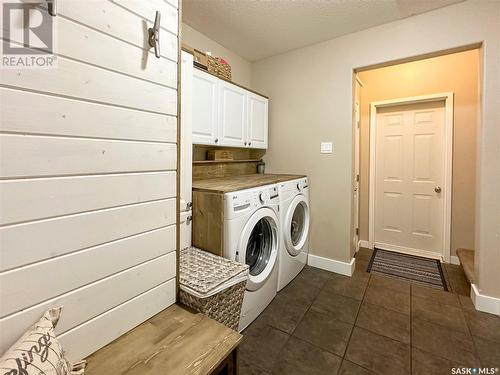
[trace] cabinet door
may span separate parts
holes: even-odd
[[[219,114],[219,144],[224,146],[241,147],[245,147],[246,137],[246,119],[247,91],[230,83],[221,80],[220,83]]]
[[[192,96],[192,140],[193,144],[206,144],[213,145],[218,144],[217,112],[218,104],[218,84],[219,80],[215,77],[207,73],[201,71],[197,69],[193,69],[193,80],[192,85],[193,89]]]
[[[252,148],[259,148],[266,149],[268,144],[268,99],[250,92],[248,94],[248,134],[247,138],[248,146]]]

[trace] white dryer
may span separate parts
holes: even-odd
[[[307,262],[307,258],[309,250],[309,230],[310,222],[309,193],[308,178],[302,178],[284,182],[278,185],[278,191],[280,199],[280,213],[281,231],[282,235],[279,256],[279,260],[278,291],[282,289],[294,279],[300,272]]]
[[[247,327],[267,306],[277,294],[277,287],[278,268],[277,263],[280,237],[279,228],[279,197],[277,185],[269,185],[260,187],[224,194],[224,257],[249,265],[249,278],[244,297],[239,326],[240,331]]]

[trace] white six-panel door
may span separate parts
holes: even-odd
[[[443,255],[444,213],[445,145],[445,107],[443,101],[381,108],[377,110],[375,164],[374,241],[376,247],[415,253],[439,258]]]

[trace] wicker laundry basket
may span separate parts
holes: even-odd
[[[238,330],[241,308],[248,275],[248,266],[207,252],[193,247],[181,250],[180,257],[180,290],[179,294],[180,302],[202,313],[234,330]]]

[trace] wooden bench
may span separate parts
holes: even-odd
[[[242,338],[240,334],[200,313],[192,312],[179,305],[173,305],[125,334],[88,357],[86,375],[118,375],[125,374],[184,375],[237,374],[238,368],[237,348]]]
[[[461,248],[456,250],[457,256],[459,259],[465,275],[470,284],[474,283],[475,278],[474,267],[474,251],[469,249]]]

